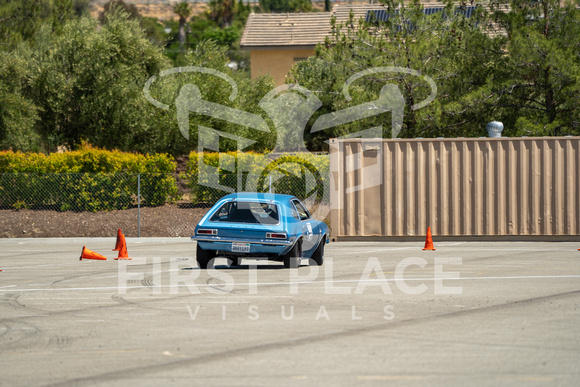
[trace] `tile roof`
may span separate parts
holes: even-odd
[[[385,8],[380,4],[370,5],[336,5],[332,12],[292,13],[250,14],[241,40],[241,47],[307,46],[313,46],[324,41],[325,37],[330,36],[331,32],[331,26],[330,21],[332,16],[336,16],[337,24],[346,22],[352,8],[355,22],[361,17],[364,19],[368,11],[373,9],[377,10]]]
[[[248,49],[252,48],[257,49],[263,48],[282,47],[292,48],[297,47],[313,46],[324,41],[325,37],[330,36],[331,32],[330,20],[333,15],[338,25],[347,22],[351,11],[354,15],[354,22],[358,23],[359,18],[365,20],[370,10],[385,12],[385,7],[381,4],[370,4],[344,5],[334,6],[333,12],[295,13],[258,14],[250,13],[241,41],[241,47]],[[445,4],[434,2],[424,4],[425,14],[431,14],[434,10],[440,11]],[[498,31],[489,31],[494,36]],[[473,11],[472,6],[469,11]]]
[[[242,47],[261,47],[284,46],[313,46],[323,41],[326,36],[330,35],[330,24],[331,12],[318,12],[316,13],[304,13],[250,14],[242,37],[241,44]]]

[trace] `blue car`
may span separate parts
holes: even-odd
[[[330,234],[326,224],[313,219],[304,204],[296,197],[290,195],[261,193],[235,193],[223,197],[208,211],[195,228],[195,234],[191,239],[197,241],[197,261],[200,268],[206,269],[215,257],[226,257],[232,266],[240,265],[242,258],[262,258],[283,262],[286,269],[299,267],[301,258],[309,258],[317,265],[323,265],[324,246],[329,240]]]

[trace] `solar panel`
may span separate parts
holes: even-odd
[[[443,7],[435,7],[433,8],[424,8],[423,13],[428,16],[433,15],[436,13],[445,11]]]
[[[367,22],[385,22],[389,20],[389,18],[398,14],[398,10],[391,12],[384,10],[368,10],[364,20]],[[466,7],[462,7],[456,8],[455,13],[458,14],[463,14],[467,19],[473,16],[475,12],[476,6],[468,6]],[[427,16],[433,15],[439,12],[444,12],[445,8],[443,7],[431,7],[423,9],[423,13]]]
[[[472,17],[475,12],[476,8],[476,6],[470,6],[466,7],[461,7],[456,9],[456,13],[460,13],[464,15],[467,19],[468,18]]]
[[[385,10],[368,10],[365,18],[365,22],[385,22],[389,20],[390,14]],[[397,11],[395,11],[396,15]]]

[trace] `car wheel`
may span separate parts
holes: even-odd
[[[200,269],[207,269],[212,259],[215,258],[215,252],[205,250],[199,246],[199,243],[197,246],[196,257],[197,262]]]
[[[228,258],[229,266],[240,266],[241,264],[241,258]]]
[[[297,268],[300,266],[302,251],[301,245],[302,245],[301,241],[297,241],[289,252],[284,256],[283,260],[285,268]]]
[[[311,258],[311,259],[317,266],[321,266],[323,263],[324,250],[324,246],[326,241],[326,236],[323,236],[323,237],[320,242],[319,245],[313,254]]]

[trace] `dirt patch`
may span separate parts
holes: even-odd
[[[138,208],[133,208],[128,210],[106,211],[94,213],[86,212],[65,212],[45,210],[0,210],[0,238],[59,237],[114,237],[119,227],[127,237],[138,237]],[[141,208],[140,237],[188,237],[192,235],[195,227],[201,218],[208,210],[209,206],[194,207],[189,204],[176,204],[157,207],[151,207]]]

